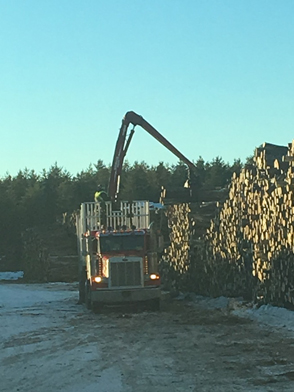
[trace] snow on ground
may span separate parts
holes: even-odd
[[[56,302],[57,307],[60,301],[67,301],[77,299],[77,293],[73,291],[64,291],[62,290],[52,291],[54,284],[49,284],[45,285],[39,284],[0,284],[0,309],[1,332],[1,338],[6,339],[16,334],[31,331],[40,326],[48,326],[56,323],[56,319],[49,317],[44,311],[48,303]],[[35,316],[36,317],[26,317],[30,315]],[[8,317],[1,317],[2,316],[10,316]]]
[[[127,391],[123,387],[123,375],[121,369],[122,365],[115,362],[115,357],[110,359],[108,366],[104,366],[101,358],[108,359],[107,354],[102,354],[103,343],[97,344],[97,337],[105,322],[110,332],[115,330],[116,318],[102,316],[101,327],[95,320],[100,321],[100,316],[95,315],[76,305],[78,298],[78,283],[21,284],[12,282],[6,283],[0,282],[0,374],[2,364],[5,369],[5,377],[11,383],[2,390],[8,392],[18,391],[18,385],[14,378],[15,371],[13,365],[17,369],[18,379],[23,385],[22,390],[26,392],[32,390],[32,383],[34,379],[34,372],[28,378],[28,370],[35,371],[39,383],[36,389],[42,392],[53,392],[57,387],[64,392],[95,392],[116,392]],[[283,308],[266,305],[260,307],[245,303],[242,299],[221,297],[217,298],[211,298],[190,294],[182,294],[178,299],[186,299],[209,310],[217,309],[221,312],[228,312],[240,317],[250,319],[266,328],[278,329],[294,337],[294,312]],[[23,276],[17,273],[12,274],[0,272],[0,279],[10,277],[14,280],[16,276]],[[82,318],[91,329],[95,324],[95,330],[89,329],[81,330],[83,324],[77,321]],[[156,358],[152,357],[152,364],[156,363]],[[123,342],[121,335],[117,339]],[[134,323],[137,317],[133,317]],[[66,378],[61,376],[67,374]],[[124,364],[126,366],[127,358]]]
[[[231,299],[223,296],[216,298],[205,297],[189,293],[190,294],[181,294],[178,299],[190,298],[208,309],[215,309],[230,310],[234,315],[251,319],[259,323],[272,327],[281,328],[294,333],[294,312],[286,309],[268,305],[263,305],[259,307],[249,304],[245,304],[241,298]],[[54,289],[54,283],[47,285],[35,285],[7,286],[0,286],[0,308],[19,309],[38,304],[41,306],[42,302],[51,301],[59,301],[63,299],[71,299],[78,295],[70,291],[55,291]],[[14,272],[0,272],[0,281],[16,281],[23,278],[23,271],[18,271]],[[64,288],[68,287],[65,283]],[[58,286],[60,290],[60,282]],[[50,287],[54,291],[50,291]],[[2,334],[4,333],[2,328]]]
[[[0,272],[0,281],[6,281],[22,279],[24,274],[24,272],[23,271],[19,271],[13,272],[8,271],[6,272]]]
[[[234,310],[232,313],[240,317],[247,317],[260,323],[269,326],[277,328],[282,328],[289,332],[294,333],[294,312],[283,308],[276,307],[269,305],[263,305],[259,307],[243,308]]]
[[[7,385],[0,391],[19,391],[13,376],[14,372],[13,367],[17,366],[18,379],[22,380],[22,390],[27,391],[32,390],[33,376],[27,369],[31,369],[41,373],[45,369],[43,385],[35,386],[37,390],[46,392],[56,390],[55,385],[59,386],[63,392],[93,392],[98,390],[102,392],[121,392],[121,376],[118,370],[113,367],[101,370],[98,377],[91,367],[99,360],[101,361],[101,354],[93,344],[87,341],[87,332],[83,336],[84,341],[79,344],[69,345],[69,336],[75,336],[74,327],[70,323],[81,313],[81,307],[77,306],[78,294],[78,284],[58,283],[38,284],[0,283],[0,323],[1,327],[0,340],[0,373],[2,372],[1,366],[6,369],[6,377],[11,380],[11,386]],[[89,364],[89,375],[85,384],[81,370],[81,357],[84,365]],[[64,379],[61,375],[63,370],[70,377]],[[28,365],[22,361],[29,356],[30,360]],[[7,370],[7,363],[11,363],[11,367]],[[65,340],[60,341],[60,336],[64,336]]]
[[[294,312],[284,308],[268,305],[263,305],[259,307],[251,303],[247,303],[242,300],[242,298],[231,298],[223,297],[213,298],[200,296],[189,293],[188,297],[202,306],[207,309],[219,309],[224,311],[228,311],[237,316],[254,320],[258,323],[266,326],[285,330],[294,335]]]
[[[230,310],[234,315],[251,319],[257,322],[271,327],[282,328],[290,332],[294,332],[294,312],[286,309],[268,305],[263,305],[259,307],[249,304],[245,304],[241,298],[234,299],[221,296],[216,298],[205,297],[189,293],[190,294],[181,294],[178,299],[190,298],[208,309],[215,309]],[[17,308],[21,309],[27,307],[38,304],[41,306],[42,302],[51,301],[60,301],[66,299],[76,298],[77,294],[67,290],[68,285],[64,284],[65,291],[60,291],[60,288],[62,284],[58,283],[59,291],[54,290],[54,283],[47,285],[27,285],[23,284],[20,286],[0,286],[0,308],[13,309]],[[23,271],[18,271],[14,272],[0,272],[0,281],[16,281],[23,278]],[[2,337],[4,332],[2,328]]]

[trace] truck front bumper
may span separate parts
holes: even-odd
[[[147,288],[127,289],[104,289],[106,290],[100,289],[95,291],[91,291],[91,301],[97,304],[101,303],[102,304],[107,304],[124,303],[137,302],[148,301],[161,298],[161,289],[158,287],[151,287]]]

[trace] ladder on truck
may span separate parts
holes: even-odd
[[[95,202],[88,202],[82,203],[79,216],[77,222],[77,229],[78,235],[85,233],[88,231],[96,231],[104,229],[107,230],[117,230],[123,227],[132,229],[133,227],[137,228],[148,228],[150,223],[149,208],[149,201],[131,201],[133,202],[122,201],[114,209],[112,201],[108,201],[103,203]]]

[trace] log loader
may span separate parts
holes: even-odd
[[[135,127],[138,125],[141,127],[158,141],[189,167],[189,177],[186,182],[184,190],[179,197],[181,198],[179,201],[183,202],[183,194],[186,188],[186,194],[185,199],[190,198],[192,199],[197,191],[197,186],[195,186],[197,181],[195,174],[196,168],[194,164],[188,159],[177,149],[162,135],[149,123],[141,116],[132,111],[126,113],[123,119],[116,145],[112,165],[108,193],[111,200],[113,201],[117,200],[119,193],[121,173],[124,159],[135,131]],[[131,123],[133,126],[128,136],[127,134],[128,128]]]
[[[79,287],[80,301],[85,303],[88,308],[97,308],[107,305],[136,302],[149,302],[154,309],[159,309],[161,296],[160,283],[160,277],[158,267],[160,254],[163,250],[163,238],[151,217],[150,210],[150,204],[148,200],[141,200],[128,202],[119,200],[119,186],[123,162],[134,133],[135,126],[139,125],[173,153],[191,169],[195,169],[195,165],[182,154],[152,126],[140,116],[130,110],[123,119],[114,153],[108,190],[109,201],[82,203],[79,215],[77,217],[77,225],[78,247],[80,263],[80,282]],[[127,135],[129,124],[133,125],[131,132]]]

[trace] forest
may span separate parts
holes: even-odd
[[[68,218],[73,216],[82,202],[94,201],[94,194],[99,183],[107,191],[111,167],[104,164],[102,160],[98,160],[96,164],[90,165],[88,169],[73,175],[56,163],[47,170],[43,169],[40,174],[28,169],[20,170],[16,176],[7,175],[0,179],[0,262],[4,259],[16,268],[21,265],[22,234],[29,229],[41,227],[46,229],[55,224],[65,224]],[[175,165],[169,165],[162,162],[152,167],[144,162],[135,162],[131,165],[127,160],[124,164],[121,178],[120,199],[125,200],[135,200],[142,199],[155,202],[159,201],[161,185],[167,188],[182,187],[188,176],[188,170],[186,165],[180,161]],[[235,160],[233,164],[225,163],[222,158],[217,157],[210,162],[205,162],[201,156],[195,163],[197,176],[202,186],[207,190],[227,186],[234,172],[239,173],[244,164],[239,160]]]

